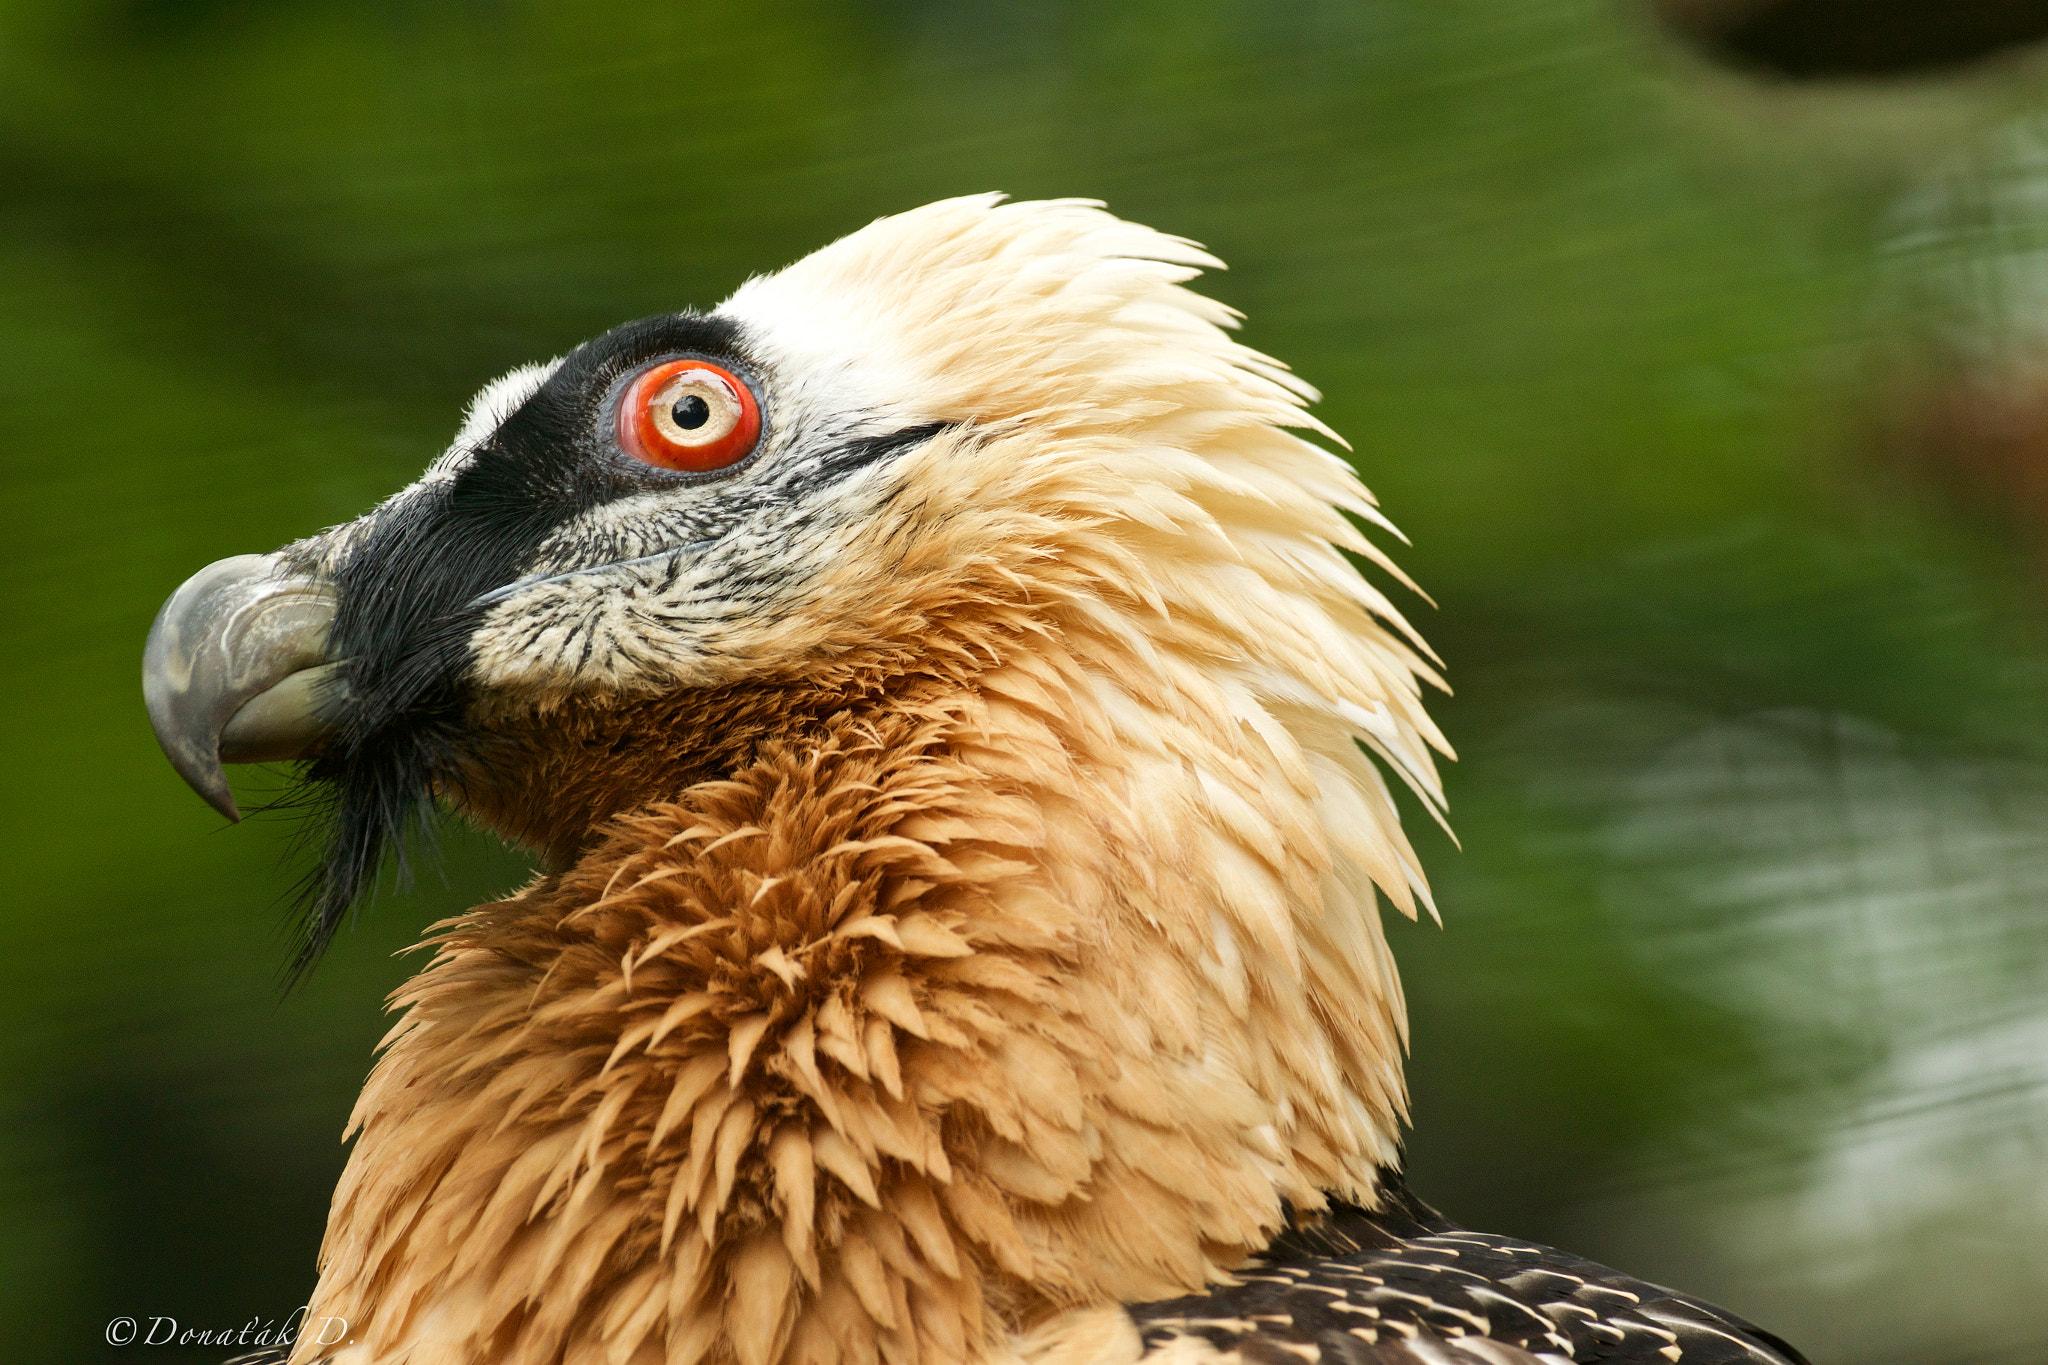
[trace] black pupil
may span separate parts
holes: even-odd
[[[710,407],[703,397],[693,394],[676,401],[671,411],[672,419],[677,427],[684,430],[694,430],[704,425],[710,418]]]

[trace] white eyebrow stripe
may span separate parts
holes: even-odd
[[[474,454],[477,448],[514,412],[534,395],[562,365],[563,357],[519,366],[485,385],[471,401],[457,435],[441,456],[431,463],[419,483],[440,482],[453,478]]]

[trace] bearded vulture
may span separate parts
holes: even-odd
[[[384,857],[439,800],[536,853],[543,871],[519,893],[440,924],[352,1118],[353,1152],[332,1204],[309,1323],[292,1359],[351,1365],[1418,1365],[1800,1361],[1776,1338],[1699,1301],[1539,1245],[1455,1228],[1402,1185],[1404,1001],[1374,903],[1432,908],[1386,777],[1440,808],[1427,646],[1349,556],[1407,582],[1358,525],[1391,529],[1306,406],[1312,389],[1230,335],[1234,312],[1183,287],[1212,257],[1084,201],[1009,203],[988,194],[885,218],[699,312],[642,319],[490,384],[424,477],[359,519],[281,549],[207,567],[166,602],[145,653],[146,700],[171,762],[222,814],[237,817],[221,763],[293,759],[332,811],[297,965],[310,964]]]

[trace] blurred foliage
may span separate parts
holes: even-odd
[[[220,1327],[283,1314],[305,1297],[347,1111],[420,928],[519,882],[518,856],[451,829],[444,879],[379,898],[302,992],[279,999],[280,914],[300,854],[283,817],[224,831],[160,760],[141,712],[135,662],[155,605],[198,565],[352,517],[419,470],[483,380],[638,315],[699,304],[878,215],[964,191],[1101,196],[1120,213],[1206,242],[1234,265],[1202,286],[1249,314],[1248,339],[1300,368],[1413,548],[1402,557],[1440,606],[1417,611],[1459,691],[1440,711],[1464,758],[1448,778],[1463,851],[1423,833],[1447,927],[1392,925],[1414,1012],[1415,1184],[1472,1224],[1555,1241],[1751,1310],[1825,1362],[2039,1360],[2048,1321],[2010,1293],[1944,1307],[1942,1285],[2035,1272],[2048,1216],[1989,1226],[1977,1194],[1927,1194],[1959,1230],[1929,1293],[1899,1285],[1911,1259],[1850,1264],[1785,1211],[1824,1185],[1846,1124],[1934,1026],[1893,1037],[1897,1001],[1833,970],[1871,899],[1823,896],[1798,948],[1843,1009],[1802,1015],[1750,987],[1788,941],[1758,927],[1857,857],[1860,812],[1948,800],[1957,820],[1882,825],[1880,844],[1944,839],[1993,808],[2007,837],[1970,845],[1969,952],[1936,934],[1905,949],[1939,1017],[1971,982],[1982,1001],[2024,1001],[2048,976],[2032,880],[2000,870],[2048,832],[2036,789],[2048,749],[2038,585],[2001,541],[1856,462],[1860,415],[1881,388],[1886,207],[1994,120],[2024,114],[2031,86],[1907,87],[1811,102],[1701,70],[1607,0],[1395,0],[967,5],[912,0],[550,6],[516,0],[4,0],[0,12],[0,400],[10,531],[1,543],[6,862],[21,880],[0,920],[0,1356],[26,1362],[219,1356],[101,1344],[115,1313]],[[1791,869],[1761,890],[1705,876],[1733,865]],[[1916,867],[1929,906],[1947,884],[1939,860]],[[1944,1100],[1967,1147],[1972,1092]],[[1752,807],[1785,838],[1743,833]]]

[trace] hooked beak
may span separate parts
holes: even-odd
[[[170,596],[156,617],[145,646],[142,680],[146,706],[157,737],[172,766],[201,797],[232,822],[240,817],[221,765],[304,758],[335,731],[345,686],[340,662],[327,659],[326,648],[337,605],[331,587],[311,577],[284,571],[279,555],[241,555],[218,561],[197,572]]]

